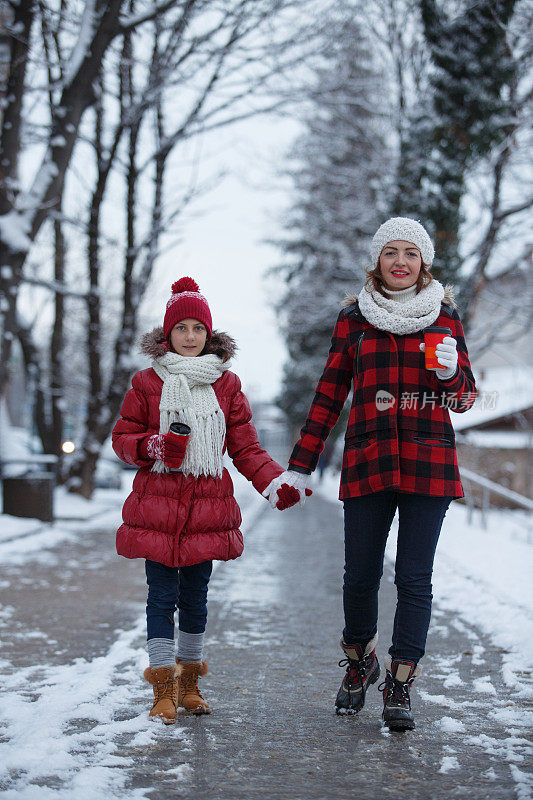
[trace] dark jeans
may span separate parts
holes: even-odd
[[[345,566],[343,595],[345,622],[344,641],[349,644],[366,644],[377,632],[378,610],[378,591],[383,569],[384,552],[387,538],[397,507],[399,511],[399,525],[395,571],[395,582],[397,589],[397,602],[390,653],[392,658],[400,658],[417,662],[424,654],[431,613],[432,591],[431,579],[435,552],[443,520],[452,498],[403,493],[395,491],[382,491],[344,501],[345,549]]]
[[[179,630],[190,633],[201,633],[205,631],[207,616],[207,595],[208,585],[212,570],[212,561],[207,561],[191,566],[176,568],[166,566],[154,561],[146,560],[146,574],[148,586],[148,596],[146,609],[147,621],[147,639],[158,638],[174,639],[174,613],[179,607]]]

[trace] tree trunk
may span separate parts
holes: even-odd
[[[33,0],[22,0],[15,8],[11,5],[13,16],[11,25],[21,32],[16,36],[10,35],[10,60],[7,79],[2,98],[5,104],[2,114],[2,128],[0,134],[0,215],[6,214],[11,210],[14,198],[18,192],[18,174],[20,150],[20,137],[22,106],[25,88],[26,71],[29,53],[29,40],[35,14],[35,5]],[[17,330],[16,303],[18,281],[16,277],[20,272],[20,266],[25,258],[12,250],[13,242],[9,244],[0,240],[0,304],[1,333],[0,354],[0,398],[4,394],[9,378],[9,363],[11,355],[13,339]]]
[[[11,209],[18,189],[18,173],[20,150],[20,134],[22,122],[22,108],[25,89],[25,82],[29,51],[29,41],[35,14],[35,3],[31,0],[21,0],[18,4],[14,3],[12,29],[17,31],[17,35],[10,35],[11,52],[8,77],[5,94],[5,107],[3,112],[2,127],[0,138],[0,215],[8,213]]]
[[[50,345],[50,377],[52,416],[51,451],[61,459],[62,454],[63,430],[64,385],[62,364],[64,344],[64,330],[65,302],[64,295],[59,291],[55,293],[54,304],[55,315]],[[65,242],[60,219],[54,219],[54,241],[55,247],[54,270],[54,278],[59,285],[63,285],[65,280]]]
[[[95,101],[91,89],[100,69],[107,48],[120,30],[119,16],[124,0],[100,1],[96,3],[95,20],[92,39],[76,72],[67,82],[53,116],[47,148],[30,193],[35,208],[26,213],[27,242],[34,241],[43,223],[59,205],[67,170],[78,135],[79,125],[84,112]],[[17,61],[11,60],[9,91],[13,90],[13,103],[8,106],[4,120],[0,152],[0,164],[5,166],[4,179],[16,176],[20,146],[19,136],[22,98],[24,93],[23,79],[25,72],[28,40],[22,35],[18,46],[22,48]],[[16,298],[28,249],[26,244],[22,248],[0,240],[0,263],[6,268],[0,276],[0,294],[5,298],[0,312],[3,316],[2,365],[6,364],[10,355],[12,338],[16,331]],[[35,5],[31,0],[23,0],[16,8],[16,12],[29,36]],[[0,215],[10,212],[14,204],[14,197],[0,191]],[[7,368],[3,365],[0,374],[0,396],[3,392],[8,376]],[[8,120],[8,113],[13,116],[13,121]]]
[[[127,246],[123,282],[123,307],[121,323],[115,344],[115,360],[106,395],[101,402],[99,415],[92,416],[87,428],[87,440],[83,445],[79,460],[73,466],[69,480],[71,490],[90,498],[94,485],[94,473],[98,461],[94,451],[99,450],[110,434],[129,384],[131,373],[127,358],[133,348],[137,330],[137,310],[150,279],[158,251],[161,228],[162,204],[164,177],[167,156],[159,155],[156,161],[151,217],[151,237],[147,247],[147,252],[138,279],[134,278],[133,271],[135,263],[136,241],[135,230],[138,174],[136,164],[138,131],[132,130],[130,134],[129,151],[129,166],[127,174],[127,203],[126,226]],[[156,111],[155,128],[156,140],[158,144],[164,140],[163,111],[159,102]]]

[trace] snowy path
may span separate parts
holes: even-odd
[[[532,795],[526,767],[531,754],[522,684],[504,683],[505,655],[489,637],[446,604],[436,606],[422,675],[413,694],[418,728],[407,735],[390,735],[380,725],[381,698],[374,686],[359,718],[337,718],[331,707],[343,671],[335,665],[340,656],[342,535],[341,508],[317,496],[303,508],[275,516],[261,499],[247,496],[245,557],[217,568],[210,589],[207,655],[211,671],[201,684],[216,711],[208,718],[180,717],[178,725],[168,728],[146,721],[150,692],[140,676],[147,660],[144,650],[144,576],[142,563],[118,559],[114,553],[114,518],[68,530],[38,550],[26,541],[17,557],[15,542],[4,544],[0,585],[3,684],[0,699],[0,795],[9,799],[72,798],[77,791],[84,800],[118,797],[142,798],[213,797],[221,800],[380,797],[398,798],[439,796],[525,800]],[[391,564],[387,565],[382,586],[379,656],[382,661],[388,645],[394,602]]]

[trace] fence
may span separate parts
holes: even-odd
[[[475,506],[473,494],[470,490],[470,484],[475,484],[482,490],[480,507],[482,526],[487,528],[487,519],[486,514],[490,507],[490,494],[493,493],[505,498],[520,508],[533,513],[533,500],[524,496],[471,471],[467,468],[461,467],[461,475],[462,481],[465,485],[465,498],[468,509],[468,521],[471,523]],[[533,520],[530,516],[527,528],[528,542],[533,541]]]

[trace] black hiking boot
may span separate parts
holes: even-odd
[[[398,731],[411,730],[415,728],[415,723],[411,708],[409,691],[414,679],[418,673],[417,664],[411,661],[396,659],[392,660],[386,659],[386,675],[385,679],[378,689],[383,692],[384,707],[382,716],[385,725],[392,731]]]
[[[363,708],[367,689],[369,685],[374,683],[378,680],[380,673],[380,667],[375,652],[377,633],[364,648],[363,645],[347,645],[342,639],[340,643],[347,657],[339,662],[339,666],[346,667],[346,674],[338,691],[335,703],[336,714],[356,714]]]

